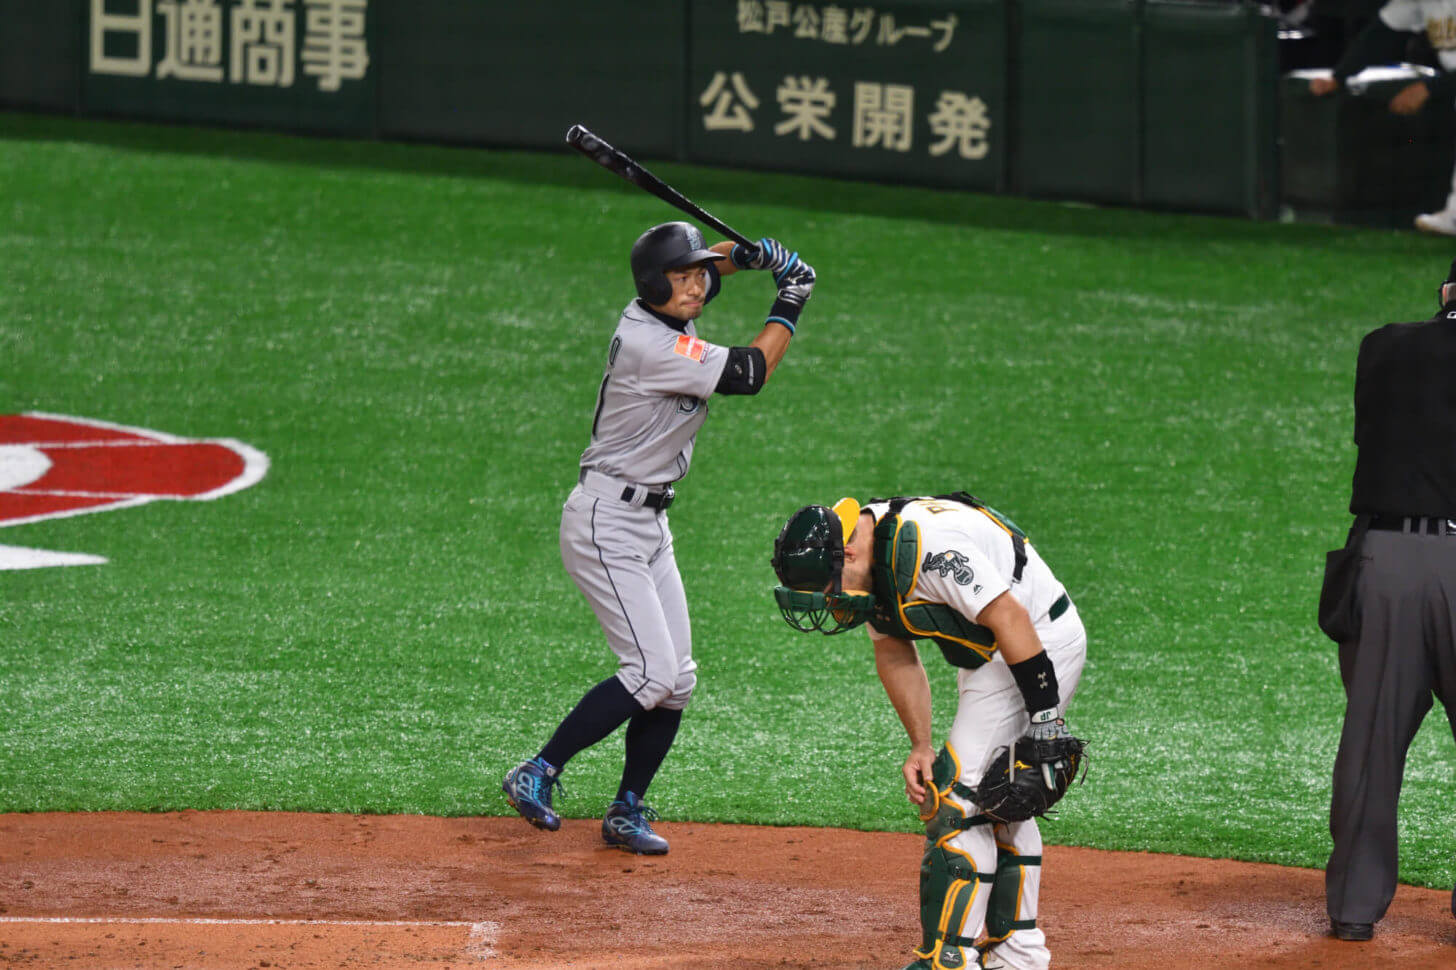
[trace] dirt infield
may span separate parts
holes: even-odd
[[[596,822],[568,820],[558,834],[536,832],[518,819],[189,812],[151,815],[105,813],[0,815],[0,966],[116,968],[457,968],[461,970],[542,970],[561,967],[642,970],[669,968],[899,970],[918,938],[916,896],[921,839],[914,835],[660,823],[674,850],[664,858],[633,857],[601,846]],[[1372,943],[1342,943],[1326,937],[1321,872],[1252,864],[1047,847],[1042,919],[1058,968],[1450,968],[1456,965],[1456,927],[1447,893],[1402,887]]]

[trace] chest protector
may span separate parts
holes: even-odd
[[[947,662],[957,667],[975,669],[987,662],[996,650],[994,632],[987,627],[972,622],[948,605],[915,598],[915,593],[922,561],[918,527],[915,522],[901,517],[899,513],[911,499],[896,498],[890,501],[890,509],[876,525],[873,535],[873,564],[871,572],[876,611],[870,622],[879,632],[909,640],[929,637],[937,644]],[[1019,581],[1026,561],[1025,536],[1015,525],[968,494],[963,492],[935,498],[961,503],[985,512],[1007,531],[1015,547],[1014,581]]]

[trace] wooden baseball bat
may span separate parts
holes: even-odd
[[[715,217],[654,175],[626,154],[608,143],[582,125],[574,125],[566,132],[566,143],[600,165],[691,216],[745,247],[753,255],[758,249],[756,243]]]

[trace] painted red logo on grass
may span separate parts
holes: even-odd
[[[269,466],[266,454],[233,439],[188,439],[162,432],[123,426],[91,419],[31,412],[18,415],[0,415],[0,527],[129,507],[160,500],[212,500],[253,485],[264,477]]]

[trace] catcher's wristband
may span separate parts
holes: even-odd
[[[1022,694],[1027,711],[1031,714],[1060,707],[1059,688],[1054,667],[1045,650],[1021,662],[1008,665]]]

